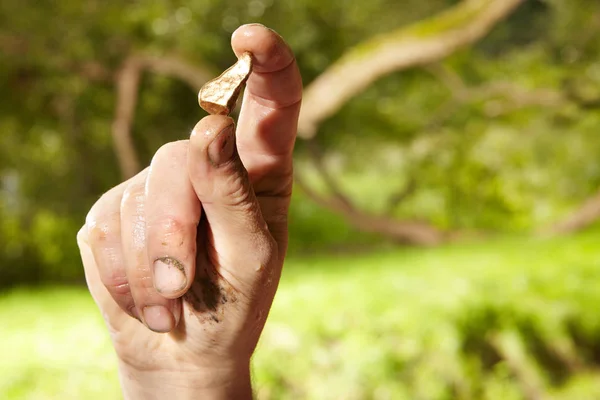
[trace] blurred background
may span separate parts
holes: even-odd
[[[101,399],[120,396],[114,356],[100,316],[86,290],[75,238],[90,206],[105,191],[139,170],[163,143],[184,138],[203,114],[195,96],[200,86],[236,61],[229,44],[230,34],[242,23],[260,22],[278,31],[294,49],[306,87],[296,153],[296,186],[291,212],[290,252],[278,295],[253,363],[254,387],[260,399],[600,399],[600,247],[598,243],[600,206],[600,2],[593,0],[377,0],[366,1],[276,0],[39,1],[3,0],[0,4],[0,252],[0,397],[8,399]]]

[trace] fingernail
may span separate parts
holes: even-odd
[[[138,310],[135,306],[135,305],[128,309],[129,316],[130,315],[134,318],[141,322],[141,321]]]
[[[227,127],[217,134],[208,147],[208,156],[212,165],[217,167],[225,163],[231,159],[234,153],[235,146],[234,125],[232,124]]]
[[[157,305],[155,306],[145,306],[142,312],[145,324],[150,329],[155,332],[159,333],[163,333],[170,332],[174,325],[174,318],[172,314],[166,307]]]
[[[276,31],[275,30],[260,23],[249,23],[245,25],[248,26],[255,26],[264,28],[274,33],[281,38],[283,37]]]
[[[185,288],[187,281],[183,264],[177,260],[171,257],[158,258],[154,263],[154,285],[156,290],[160,293],[169,294],[178,292]]]

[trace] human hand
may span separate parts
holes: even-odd
[[[287,246],[287,216],[292,187],[292,154],[301,99],[301,78],[291,50],[278,35],[262,26],[253,24],[241,27],[232,35],[232,48],[238,56],[247,51],[253,54],[253,71],[247,83],[237,129],[228,116],[207,116],[197,124],[188,140],[169,143],[158,150],[149,168],[104,194],[91,209],[78,237],[88,287],[106,322],[119,360],[119,371],[125,398],[189,398],[203,396],[210,398],[251,398],[249,362],[267,317],[278,283]]]

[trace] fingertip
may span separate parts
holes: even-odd
[[[233,50],[238,57],[245,52],[249,51],[253,56],[253,71],[261,73],[267,73],[281,70],[290,65],[294,60],[294,56],[292,50],[280,35],[272,29],[268,28],[261,24],[255,23],[240,26],[232,35],[231,42]]]
[[[177,324],[174,314],[166,307],[162,305],[147,305],[142,310],[143,321],[148,328],[156,333],[169,333]]]
[[[128,274],[136,292],[136,302],[142,311],[144,305],[172,307],[173,300],[183,295],[193,280],[195,267],[197,226],[201,216],[201,206],[195,194],[187,175],[188,140],[165,144],[156,153],[152,162],[152,169],[146,180],[143,195],[136,194],[137,189],[132,188],[131,200],[122,207],[124,215],[133,215],[126,221],[130,226],[127,231],[134,234],[124,236],[126,241],[123,247],[135,249],[131,254],[131,264],[135,266],[135,261],[143,256],[143,268],[132,268]],[[154,326],[158,332],[171,324],[157,308],[147,312],[157,320],[147,324]],[[134,217],[139,210],[143,213],[141,217]],[[156,321],[163,321],[162,326]]]
[[[221,115],[208,115],[200,120],[193,129],[190,136],[190,143],[192,148],[194,144],[198,145],[198,141],[203,141],[216,135],[229,126],[234,125],[234,121],[232,117]]]

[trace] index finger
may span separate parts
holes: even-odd
[[[295,140],[302,93],[302,80],[292,50],[277,33],[259,24],[250,24],[238,28],[232,35],[232,47],[237,56],[249,51],[253,56],[253,71],[247,83],[237,129],[237,145],[240,157],[246,168],[257,195],[287,195],[291,186],[292,172],[292,154]]]

